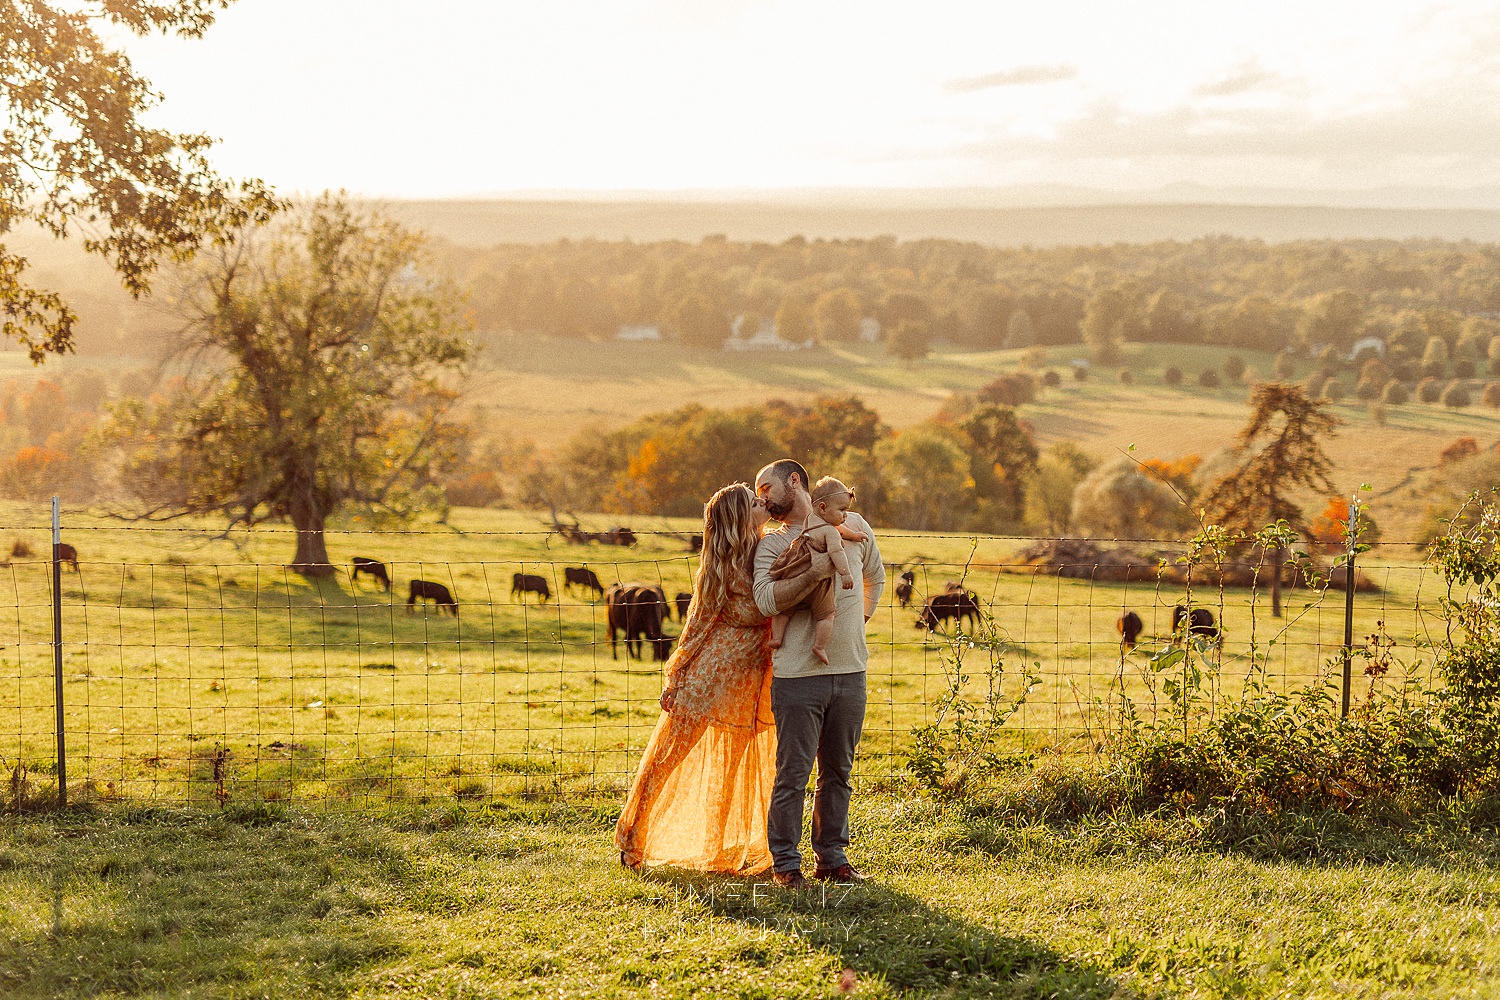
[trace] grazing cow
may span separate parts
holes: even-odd
[[[685,623],[691,602],[693,596],[691,592],[680,592],[676,594],[675,603],[679,621]]]
[[[357,583],[357,579],[361,573],[371,576],[381,587],[383,591],[389,593],[393,587],[385,564],[375,559],[355,555],[352,559],[351,580],[351,587]]]
[[[593,533],[590,538],[604,544],[616,545],[629,547],[637,544],[637,537],[630,528],[618,526],[603,532]]]
[[[1188,631],[1190,635],[1200,635],[1214,643],[1220,642],[1220,632],[1211,611],[1204,607],[1195,607],[1189,612],[1183,605],[1176,605],[1173,610],[1172,619],[1172,629],[1174,636],[1178,633],[1186,617],[1188,621]]]
[[[641,659],[641,640],[647,640],[652,644],[653,660],[660,662],[667,659],[672,640],[664,634],[663,624],[668,614],[665,593],[661,587],[639,583],[617,583],[608,588],[605,596],[612,658],[617,659],[617,634],[623,632],[627,658]]]
[[[596,574],[591,570],[585,567],[565,567],[564,573],[565,579],[565,590],[573,586],[577,586],[593,590],[596,594],[596,598],[603,598],[604,589]]]
[[[56,562],[69,565],[75,573],[79,571],[77,551],[73,545],[63,542],[58,542],[56,549]]]
[[[520,594],[524,602],[524,594],[529,592],[538,594],[543,602],[549,600],[551,596],[550,588],[545,577],[533,574],[514,573],[511,594],[513,598]]]
[[[696,533],[689,536],[689,544],[690,552],[695,554],[700,553],[702,549],[703,537],[701,533]]]
[[[914,570],[905,570],[899,576],[899,581],[895,588],[895,595],[901,608],[908,608],[913,596],[915,577]]]
[[[1143,630],[1144,624],[1140,616],[1132,610],[1126,610],[1117,620],[1116,625],[1122,648],[1127,651],[1131,650],[1136,646],[1138,638]]]
[[[410,581],[409,596],[406,603],[409,614],[419,599],[423,600],[425,609],[425,601],[432,600],[440,613],[445,609],[451,612],[454,617],[458,617],[458,607],[456,601],[446,586],[436,582],[414,579]]]
[[[969,622],[969,629],[973,629],[980,611],[977,600],[971,594],[960,589],[930,596],[925,602],[920,614],[915,623],[915,627],[924,628],[929,632],[935,631],[941,621],[951,618],[957,623],[962,619],[967,618]]]

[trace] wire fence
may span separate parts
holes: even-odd
[[[603,589],[620,581],[658,586],[669,608],[664,635],[681,631],[676,599],[688,592],[697,557],[675,531],[643,536],[638,546],[566,545],[544,531],[466,534],[465,543],[490,558],[378,559],[316,579],[243,549],[226,558],[206,542],[151,547],[138,540],[160,528],[65,528],[77,565],[31,553],[17,541],[0,574],[0,799],[15,806],[57,795],[60,765],[71,797],[221,803],[284,799],[359,804],[417,799],[476,799],[545,787],[618,786],[628,779],[657,717],[663,673],[647,642],[638,660],[609,626]],[[1174,606],[1207,608],[1218,631],[1206,697],[1233,696],[1251,679],[1281,690],[1338,678],[1347,626],[1359,648],[1376,632],[1396,641],[1395,668],[1380,685],[1430,678],[1429,629],[1442,580],[1415,558],[1365,559],[1348,619],[1343,592],[1288,588],[1282,617],[1272,617],[1268,587],[1188,586],[1167,561],[1150,577],[1119,580],[1105,564],[1035,565],[1017,556],[1033,539],[986,537],[970,540],[892,532],[880,536],[889,576],[879,609],[869,624],[868,715],[855,773],[865,782],[902,776],[913,729],[927,723],[952,678],[950,638],[968,621],[944,619],[933,633],[917,620],[927,599],[961,588],[1000,627],[999,680],[1013,698],[1029,673],[1036,683],[1007,728],[1016,742],[1065,752],[1090,748],[1118,722],[1122,705],[1146,716],[1165,711],[1159,652],[1172,644]],[[441,532],[370,532],[352,544],[439,553]],[[1121,641],[1120,621],[1127,611],[1140,618],[1134,648]],[[1375,689],[1355,663],[1355,705]],[[0,529],[13,537],[45,531],[29,525]]]

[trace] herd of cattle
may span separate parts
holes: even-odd
[[[564,567],[564,590],[578,589],[605,603],[612,657],[618,659],[617,644],[622,635],[628,658],[642,659],[643,647],[649,643],[654,661],[666,661],[673,639],[664,630],[675,609],[679,622],[687,621],[692,593],[678,592],[670,604],[662,586],[637,582],[604,585],[591,568]],[[978,598],[956,581],[948,581],[941,592],[926,596],[913,626],[933,633],[944,621],[966,622],[972,631],[982,613]],[[1184,633],[1215,644],[1221,640],[1219,628],[1209,608],[1175,605],[1172,612],[1171,633],[1175,637]],[[458,617],[458,602],[448,587],[435,581],[411,579],[405,604],[409,613],[421,602],[424,609],[430,600],[439,614],[446,612]],[[524,603],[526,594],[534,594],[544,603],[553,597],[548,579],[542,575],[517,572],[512,577],[511,597]],[[351,566],[351,586],[363,575],[368,576],[387,594],[393,587],[387,564],[373,558],[353,556]],[[1115,622],[1123,651],[1134,649],[1144,632],[1144,621],[1134,610],[1126,610]],[[900,573],[893,593],[901,609],[910,607],[916,595],[916,574],[907,568]],[[58,562],[78,571],[78,553],[73,545],[59,542],[56,552]],[[694,536],[694,552],[701,543],[701,536]]]

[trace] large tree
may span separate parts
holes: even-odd
[[[958,425],[968,444],[971,477],[975,494],[979,504],[979,527],[984,530],[1010,530],[1021,520],[1024,508],[1026,483],[1037,470],[1038,452],[1030,431],[1022,424],[1013,408],[1008,406],[985,405],[977,409]]]
[[[203,367],[169,397],[135,403],[118,411],[111,430],[125,452],[121,478],[152,515],[219,512],[235,525],[289,519],[297,533],[293,565],[307,576],[332,573],[324,538],[325,520],[343,505],[359,505],[378,513],[406,515],[435,501],[433,480],[459,433],[445,417],[454,397],[452,382],[470,353],[449,294],[420,278],[414,267],[422,241],[390,221],[356,212],[340,197],[325,195],[274,230],[224,247],[201,267],[183,295],[188,337]]]
[[[0,0],[0,88],[6,107],[6,123],[0,134],[0,237],[33,226],[59,239],[81,233],[84,249],[110,259],[127,291],[137,296],[148,291],[152,274],[163,260],[181,259],[249,217],[264,219],[277,205],[259,181],[235,186],[213,173],[205,154],[213,140],[203,135],[174,133],[145,126],[139,117],[161,100],[123,54],[107,45],[94,28],[103,21],[140,35],[159,32],[199,38],[230,0],[77,0],[51,3],[40,0]],[[26,260],[0,242],[0,333],[25,345],[34,363],[71,349],[76,316],[58,294],[32,286]]]
[[[1327,410],[1328,402],[1311,399],[1300,384],[1264,381],[1250,392],[1251,417],[1237,438],[1237,465],[1211,485],[1204,504],[1210,522],[1250,535],[1279,520],[1305,538],[1313,537],[1303,506],[1310,490],[1320,497],[1334,492],[1329,476],[1333,465],[1323,449],[1322,439],[1335,432],[1340,420]],[[1283,548],[1278,545],[1272,577],[1272,614],[1278,618],[1281,613],[1281,568],[1287,556]]]

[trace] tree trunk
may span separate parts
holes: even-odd
[[[1279,546],[1275,549],[1271,581],[1271,613],[1274,618],[1282,618],[1282,572],[1286,559],[1285,546]]]
[[[291,566],[295,572],[308,577],[330,577],[336,572],[328,557],[325,536],[325,524],[327,512],[308,489],[293,499],[289,509],[296,534],[296,550]]]

